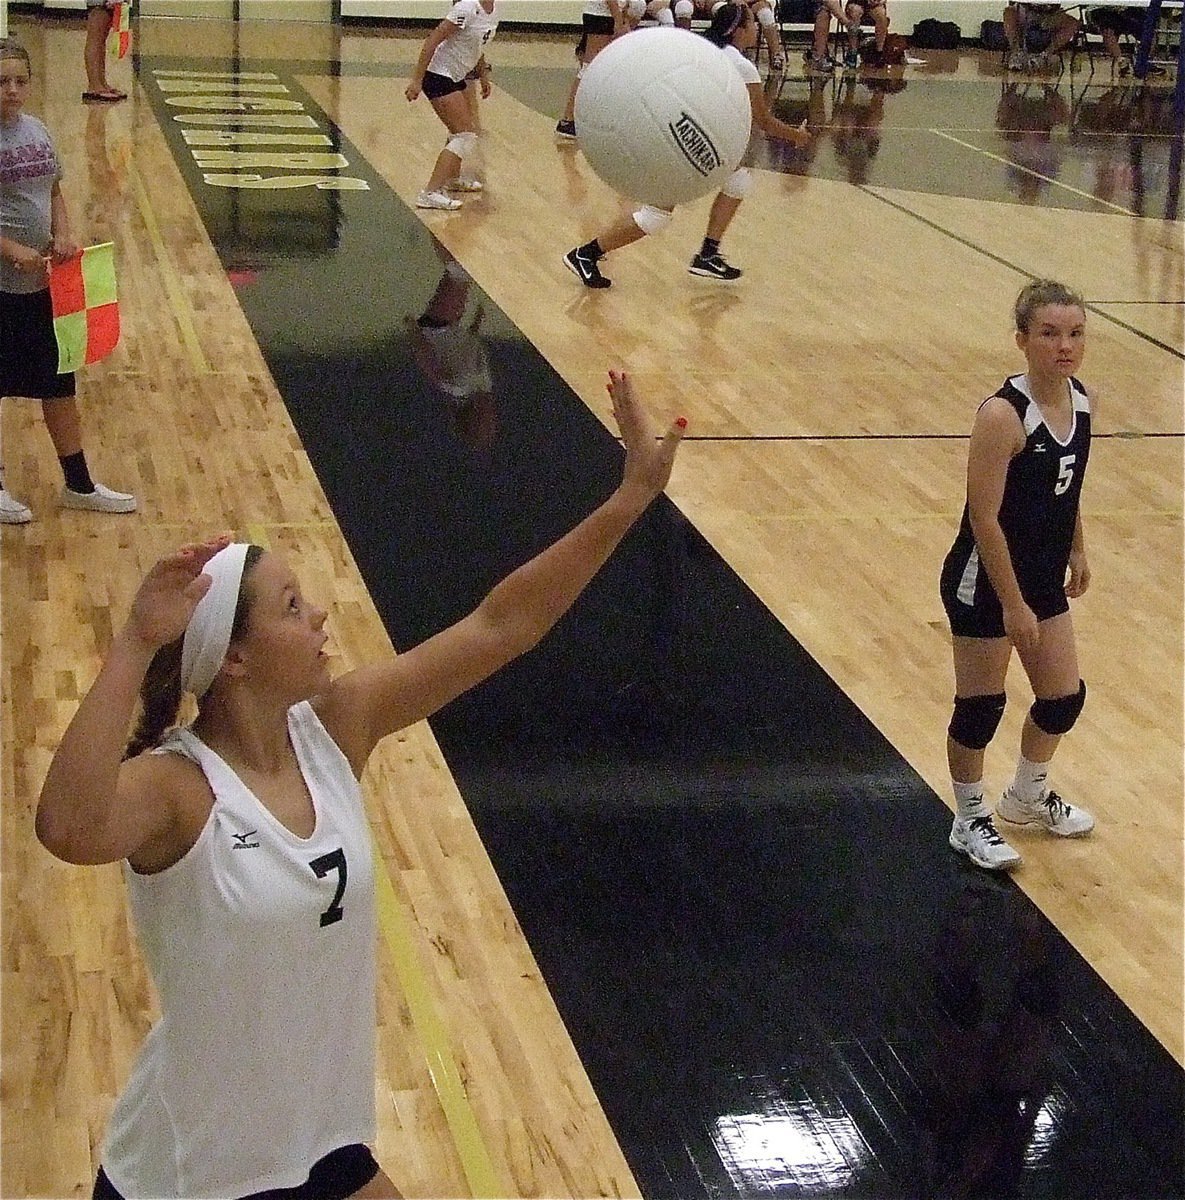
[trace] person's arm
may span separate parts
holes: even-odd
[[[430,32],[423,44],[409,83],[404,93],[409,101],[416,99],[420,93],[425,73],[435,52],[440,45],[459,31],[460,26],[445,18]]]
[[[1069,578],[1065,586],[1065,592],[1068,598],[1077,598],[1083,595],[1089,586],[1091,578],[1091,574],[1086,552],[1081,512],[1080,508],[1076,516],[1068,565],[1069,569]]]
[[[1024,448],[1024,429],[1011,405],[999,397],[992,397],[980,408],[971,433],[967,472],[967,498],[969,519],[981,560],[1002,607],[1006,633],[1016,646],[1035,646],[1038,636],[1036,617],[1023,599],[1012,563],[1008,546],[999,519],[1009,462]]]
[[[769,137],[787,142],[798,147],[808,146],[812,139],[811,134],[804,128],[796,128],[776,117],[768,107],[762,85],[758,83],[748,83],[747,88],[750,100],[753,124]]]
[[[71,721],[55,753],[41,791],[35,821],[36,836],[54,856],[75,864],[93,864],[117,861],[168,835],[176,811],[171,790],[154,787],[163,766],[147,754],[124,764],[122,758],[140,689],[156,650],[181,636],[194,609],[212,581],[201,573],[205,562],[228,542],[224,537],[203,544],[189,546],[155,564],[141,585],[124,628],[119,631],[95,681]]]
[[[490,96],[492,88],[489,78],[491,73],[491,69],[483,54],[479,59],[476,68],[478,75],[478,80],[482,99],[486,99]]]
[[[51,258],[45,253],[11,238],[0,236],[0,255],[18,270],[25,274],[38,275],[43,276],[47,274]]]
[[[623,478],[611,496],[570,532],[498,583],[472,613],[409,651],[343,675],[315,702],[318,714],[358,773],[375,745],[383,737],[429,715],[537,644],[574,602],[632,526],[667,483],[684,423],[678,421],[659,439],[639,408],[628,375],[611,372],[609,390],[627,452]]]
[[[59,183],[55,181],[51,193],[51,248],[53,260],[60,263],[75,257],[81,248],[73,241],[65,200]]]

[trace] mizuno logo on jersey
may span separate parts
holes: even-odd
[[[260,842],[249,840],[256,836],[258,830],[253,830],[246,833],[232,833],[234,841],[232,849],[238,849],[259,848]]]
[[[1034,445],[1034,453],[1045,453],[1047,448],[1044,442],[1039,442]]]

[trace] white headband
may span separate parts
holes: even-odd
[[[232,543],[210,558],[202,572],[213,579],[213,583],[196,607],[185,631],[182,650],[181,679],[182,689],[200,699],[209,688],[222,665],[228,649],[249,543]]]

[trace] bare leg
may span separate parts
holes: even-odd
[[[106,78],[106,41],[112,22],[112,11],[106,8],[89,8],[87,14],[86,39],[84,49],[84,61],[87,78],[87,90],[94,92],[109,92],[113,91]]]
[[[606,231],[598,235],[596,240],[603,252],[608,253],[626,246],[640,240],[646,236],[645,231],[641,229],[631,216],[624,216]]]
[[[463,92],[453,92],[430,101],[433,108],[451,134],[472,131],[470,109]],[[431,192],[444,190],[448,184],[457,178],[464,160],[445,147],[439,154],[425,190]]]
[[[706,237],[719,242],[722,238],[742,202],[740,199],[728,196],[720,192],[715,198],[710,211],[706,232]]]
[[[581,57],[581,66],[587,66],[596,56],[612,39],[611,35],[595,34],[589,34],[586,40],[585,49]],[[579,73],[572,81],[562,120],[571,122],[574,118],[574,111],[575,99],[580,81]]]
[[[56,452],[59,458],[64,458],[82,451],[81,421],[76,398],[68,398],[42,401],[44,419]]]
[[[993,695],[1003,692],[1012,646],[1007,638],[972,638],[955,636],[953,640],[953,652],[956,694],[960,699],[978,695]],[[985,750],[970,748],[947,736],[947,756],[951,778],[957,783],[977,783],[982,780]]]
[[[473,151],[463,162],[459,175],[460,181],[464,183],[477,183],[484,173],[485,166],[483,150],[483,134],[480,110],[480,83],[474,80],[469,80],[466,85],[464,96],[469,109],[471,129],[479,135],[478,143]]]
[[[1036,649],[1020,656],[1036,697],[1050,700],[1078,692],[1080,678],[1075,639],[1071,616],[1068,612],[1040,623],[1040,638]],[[1025,720],[1021,738],[1021,754],[1032,763],[1045,763],[1050,761],[1061,739],[1061,735],[1046,733],[1036,726],[1030,714]]]

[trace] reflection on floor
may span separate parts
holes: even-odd
[[[1015,887],[965,867],[945,848],[948,811],[669,502],[659,502],[547,644],[441,714],[432,725],[635,1175],[647,1197],[812,1196],[1168,1196],[1182,1193],[1185,1078],[1174,1062]],[[369,191],[225,191],[196,185],[198,169],[158,89],[147,87],[227,269],[239,272],[241,301],[394,644],[408,645],[467,611],[497,577],[572,523],[611,488],[621,452],[597,421],[335,129],[334,145]],[[854,134],[862,119],[852,113],[827,152],[848,171],[859,153],[866,182],[900,177],[910,164],[907,129],[884,156]],[[895,125],[944,100],[913,85],[905,93],[857,92],[858,104],[889,107]],[[1140,202],[1163,207],[1170,195],[1156,147],[1157,174],[1140,182]],[[317,314],[317,338],[293,336],[294,314]],[[1079,172],[1094,169],[1073,138],[1060,144]],[[1046,122],[1013,107],[1007,129]],[[480,305],[480,334],[466,328]],[[506,85],[526,88],[524,69]]]

